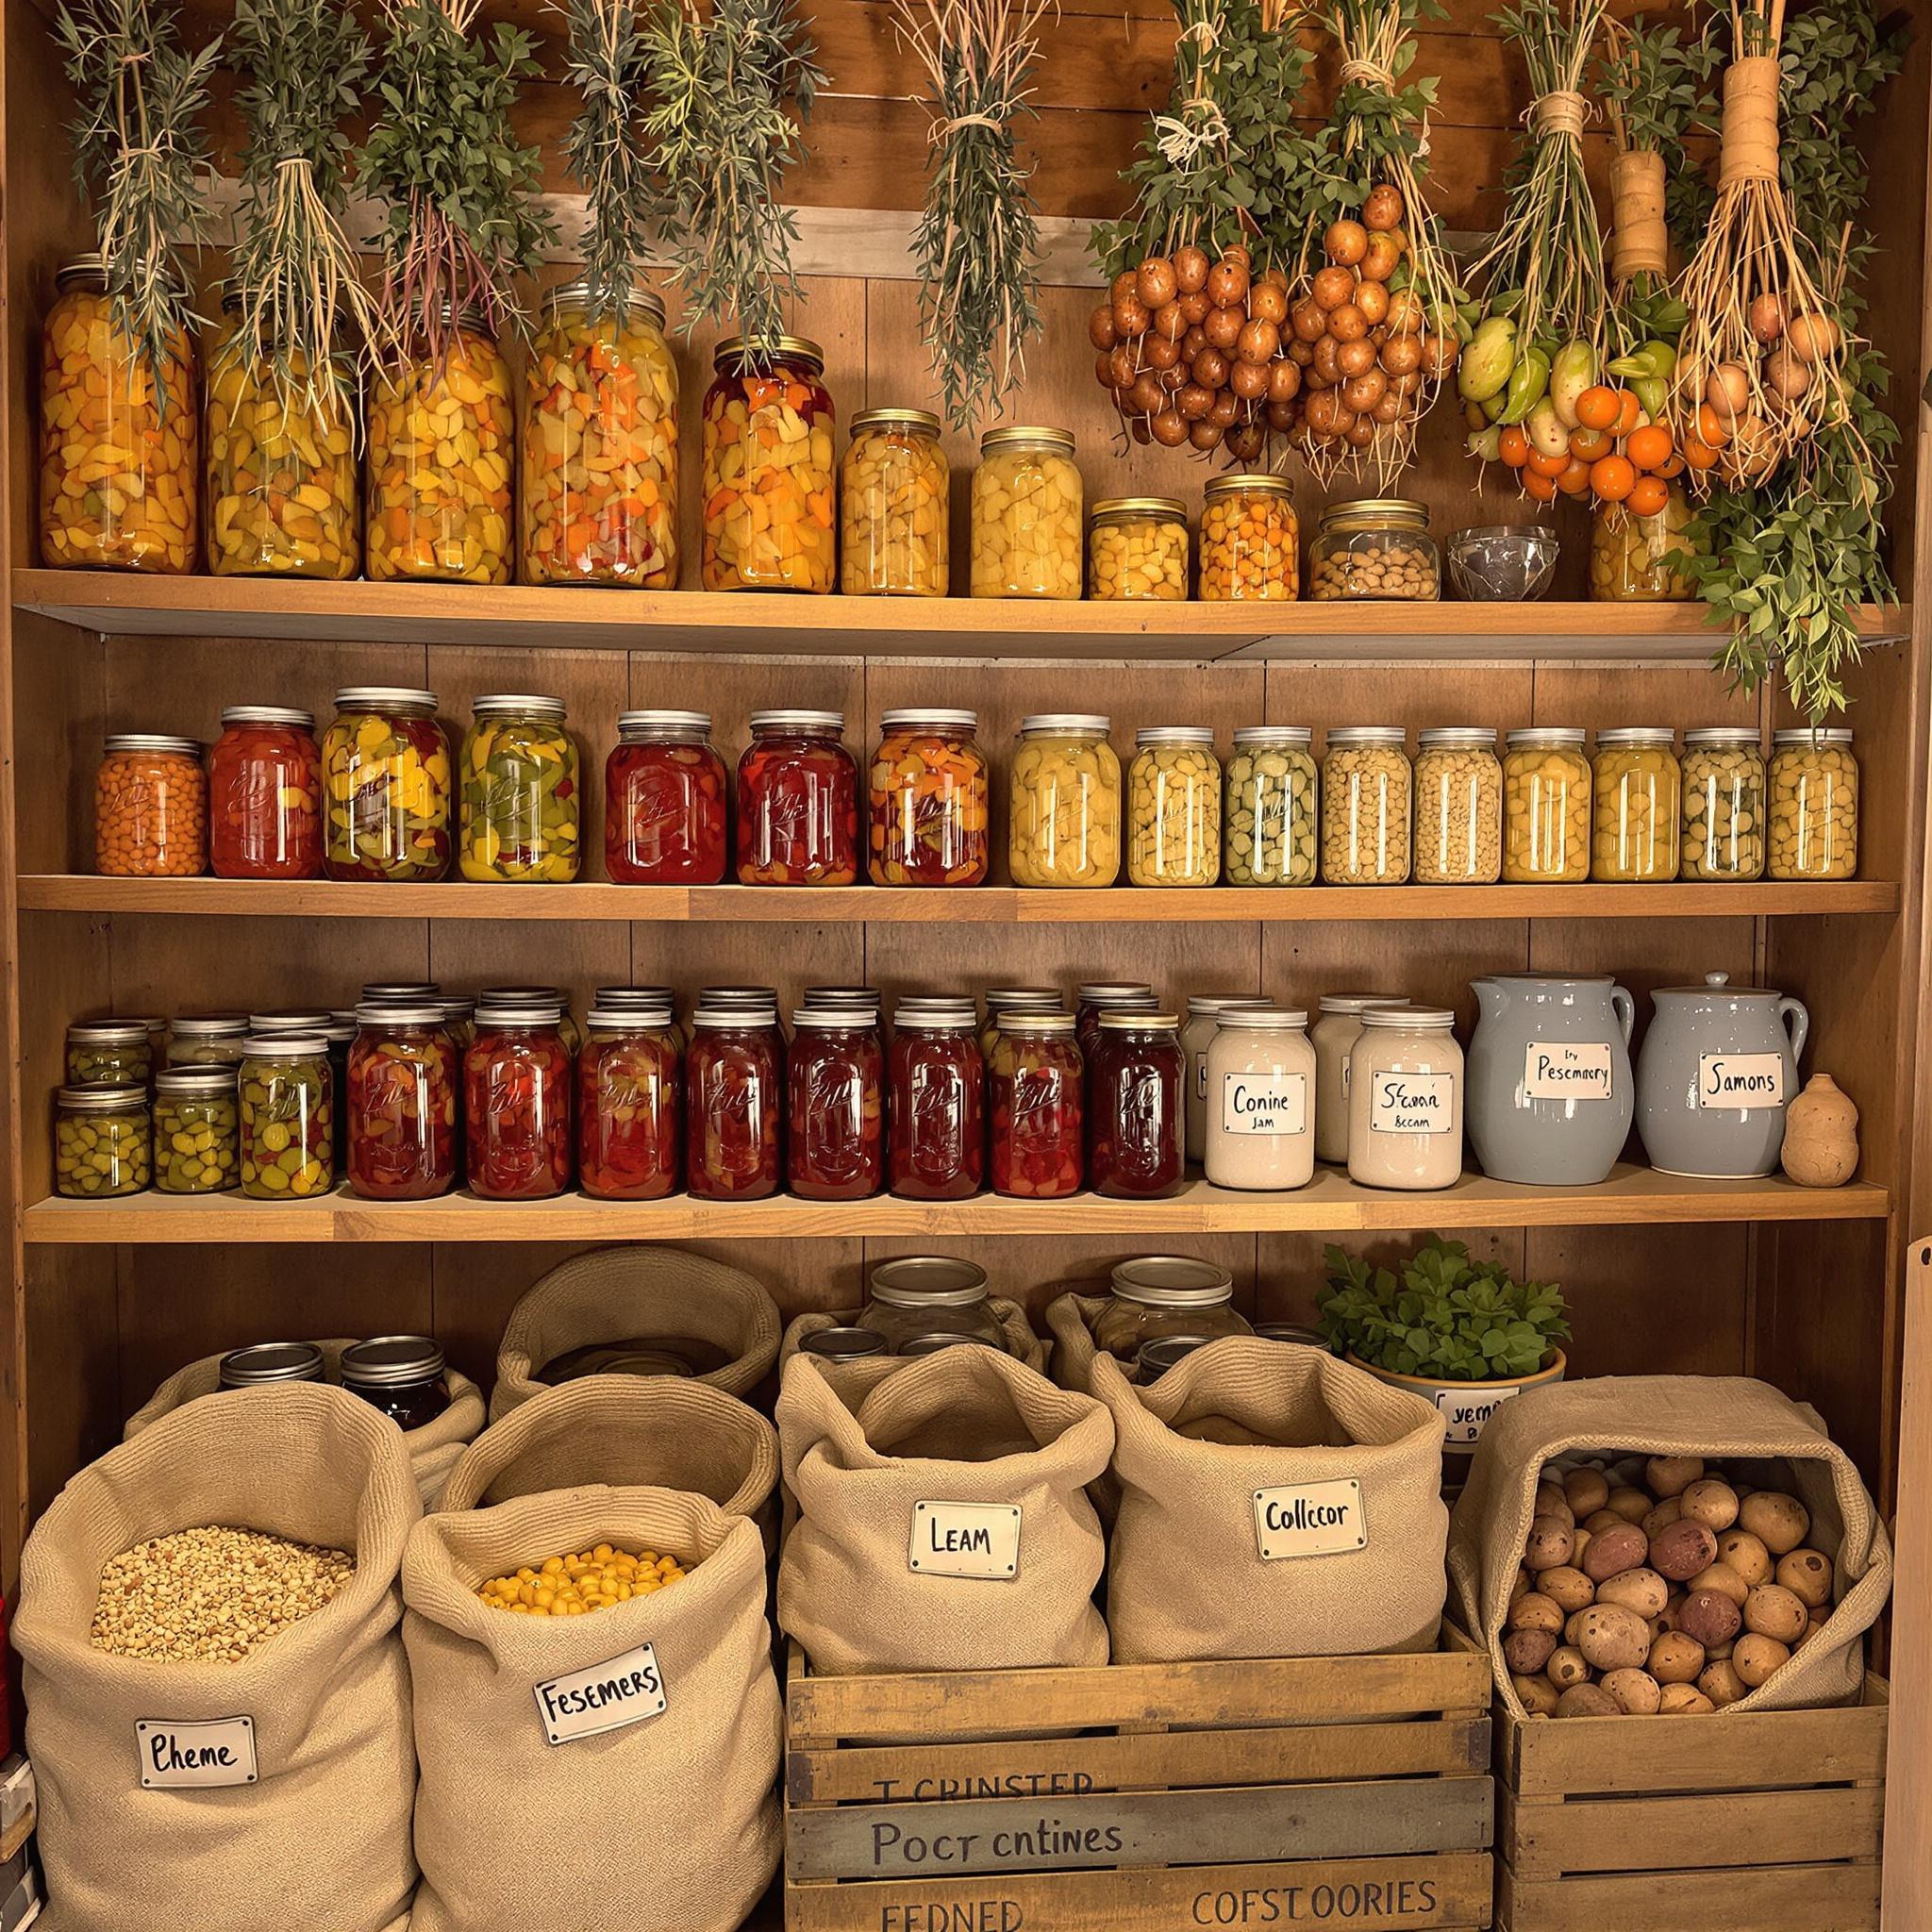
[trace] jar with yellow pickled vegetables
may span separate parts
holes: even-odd
[[[841,475],[841,590],[845,594],[945,596],[949,587],[949,466],[939,441],[940,420],[930,412],[908,408],[878,408],[856,415]]]
[[[664,329],[664,305],[656,294],[637,290],[621,315],[592,312],[591,285],[579,280],[551,291],[525,364],[520,453],[521,582],[533,585],[579,584],[672,589],[677,581],[678,372]]]
[[[702,585],[706,591],[773,590],[830,593],[838,587],[834,403],[823,380],[824,352],[815,342],[782,335],[769,361],[753,355],[741,336],[720,341],[714,356],[715,375],[703,406]]]
[[[1859,770],[1852,752],[1853,734],[1849,729],[1799,727],[1775,731],[1769,774],[1769,877],[1779,880],[1853,878],[1857,867],[1859,796]]]
[[[139,342],[118,320],[101,258],[92,254],[63,265],[57,277],[57,299],[45,319],[42,339],[40,522],[42,560],[46,566],[120,569],[187,575],[196,561],[197,419],[192,348],[184,336],[172,344],[157,376]]]
[[[371,579],[508,584],[511,576],[513,529],[511,521],[514,418],[508,368],[481,315],[466,309],[450,331],[441,365],[426,354],[411,354],[375,377],[369,410],[366,501],[367,571]]]
[[[1106,717],[1082,714],[1038,714],[1023,719],[1009,776],[1009,867],[1013,882],[1024,887],[1103,888],[1114,884],[1121,862],[1123,806],[1121,763],[1108,741],[1109,722]]]
[[[569,882],[578,876],[581,807],[577,748],[565,724],[566,708],[560,698],[498,693],[474,699],[474,723],[463,741],[460,759],[460,872],[467,880],[506,882]]]
[[[1694,513],[1681,487],[1672,483],[1664,508],[1647,516],[1635,515],[1624,503],[1600,503],[1593,515],[1590,557],[1590,598],[1594,601],[1690,602],[1697,596],[1696,587],[1681,566],[1692,546],[1686,530]]]
[[[323,774],[327,808],[324,871],[329,879],[401,882],[433,881],[443,877],[450,855],[450,757],[432,691],[398,688],[351,687],[335,693],[336,715],[322,739]]]
[[[1214,731],[1205,726],[1163,726],[1140,729],[1127,780],[1128,878],[1134,886],[1212,886],[1219,879],[1222,858],[1222,771],[1213,750]]]
[[[1075,441],[1071,432],[1050,427],[1018,426],[987,431],[981,438],[981,460],[974,475],[971,510],[972,563],[971,593],[974,597],[1078,600],[1082,595],[1084,496],[1081,475],[1074,459]]]
[[[1199,594],[1202,601],[1293,600],[1299,595],[1299,525],[1290,479],[1268,474],[1232,474],[1211,479],[1205,487],[1199,542]]]
[[[1589,877],[1591,813],[1591,767],[1582,749],[1586,733],[1581,728],[1540,726],[1512,730],[1507,734],[1504,765],[1505,804],[1503,880],[1512,883],[1581,883]]]
[[[1591,876],[1599,881],[1661,883],[1677,878],[1681,837],[1681,776],[1673,730],[1663,727],[1627,727],[1599,731],[1592,771],[1593,810]]]
[[[1095,503],[1089,542],[1091,596],[1097,601],[1187,601],[1191,586],[1190,536],[1184,506],[1177,498],[1112,498]]]
[[[1690,879],[1755,881],[1763,875],[1766,860],[1767,771],[1757,726],[1717,726],[1686,731],[1681,771],[1683,808],[1681,874]]]

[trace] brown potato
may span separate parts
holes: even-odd
[[[1650,1652],[1650,1635],[1645,1620],[1622,1606],[1599,1604],[1578,1613],[1571,1640],[1595,1670],[1606,1671],[1642,1664]]]
[[[1619,1605],[1648,1620],[1659,1616],[1669,1602],[1670,1591],[1665,1580],[1654,1571],[1641,1567],[1621,1573],[1604,1582],[1597,1590],[1596,1601]]]
[[[1638,1525],[1620,1522],[1616,1526],[1593,1535],[1578,1567],[1594,1582],[1600,1584],[1624,1573],[1642,1566],[1647,1558],[1649,1543],[1643,1531]]]
[[[1532,1717],[1551,1717],[1556,1714],[1559,1694],[1545,1677],[1538,1676],[1517,1676],[1510,1680],[1515,1692]]]
[[[1708,1566],[1689,1581],[1688,1591],[1714,1590],[1727,1597],[1741,1609],[1750,1587],[1736,1571],[1720,1559]]]
[[[1749,1587],[1772,1581],[1774,1574],[1772,1558],[1766,1546],[1757,1536],[1744,1529],[1735,1528],[1721,1535],[1718,1541],[1718,1558],[1738,1574]]]
[[[1584,1555],[1594,1539],[1593,1533],[1579,1525],[1573,1532],[1573,1548],[1570,1567],[1580,1568]],[[1400,399],[1385,397],[1385,401],[1395,400],[1400,408]]]
[[[1802,1548],[1782,1556],[1775,1571],[1776,1583],[1795,1594],[1810,1610],[1830,1605],[1833,1591],[1833,1565],[1817,1550]]]
[[[1574,1686],[1560,1693],[1555,1715],[1558,1718],[1597,1717],[1622,1715],[1622,1709],[1613,1697],[1598,1684],[1584,1683]]]
[[[1546,1661],[1543,1674],[1559,1692],[1577,1683],[1589,1681],[1591,1676],[1590,1666],[1581,1652],[1565,1644],[1556,1649]]]
[[[1739,1676],[1732,1663],[1727,1660],[1708,1661],[1697,1680],[1697,1687],[1720,1709],[1739,1701],[1749,1689]]]
[[[1621,1487],[1612,1489],[1606,1507],[1611,1512],[1630,1523],[1640,1524],[1655,1506],[1654,1498],[1634,1488]]]
[[[1678,1613],[1679,1629],[1702,1646],[1709,1647],[1728,1642],[1736,1637],[1740,1626],[1741,1615],[1740,1605],[1730,1596],[1715,1589],[1694,1589],[1686,1598]]]
[[[1601,1470],[1586,1467],[1570,1471],[1563,1479],[1563,1491],[1574,1516],[1580,1521],[1607,1507],[1610,1485]]]
[[[1531,1591],[1516,1600],[1510,1607],[1506,1622],[1507,1630],[1545,1630],[1553,1634],[1562,1630],[1566,1613],[1557,1601],[1540,1591]]]
[[[1647,1666],[1650,1674],[1662,1684],[1688,1683],[1693,1681],[1705,1665],[1706,1656],[1703,1644],[1687,1632],[1679,1630],[1660,1635],[1649,1649]]]
[[[1613,1698],[1622,1713],[1641,1716],[1654,1715],[1659,1710],[1662,1688],[1647,1672],[1638,1669],[1621,1669],[1606,1674],[1601,1687]]]
[[[1790,1653],[1786,1644],[1769,1636],[1758,1633],[1751,1633],[1738,1639],[1730,1661],[1739,1677],[1747,1687],[1755,1689],[1766,1682],[1790,1658]]]
[[[1663,1690],[1660,1705],[1660,1714],[1667,1716],[1713,1714],[1716,1707],[1710,1699],[1692,1684],[1673,1684]]]
[[[1687,1582],[1718,1557],[1717,1536],[1704,1524],[1681,1519],[1660,1531],[1649,1543],[1649,1566],[1673,1582]]]
[[[1683,1513],[1680,1498],[1671,1498],[1659,1504],[1643,1518],[1641,1527],[1646,1538],[1654,1538],[1679,1520]]]
[[[1595,1586],[1586,1574],[1572,1566],[1559,1566],[1538,1575],[1536,1586],[1541,1594],[1555,1602],[1566,1615],[1589,1607],[1595,1599]],[[1575,1535],[1580,1539],[1588,1534],[1579,1530]]]
[[[1660,1500],[1679,1496],[1691,1484],[1704,1476],[1705,1465],[1702,1457],[1691,1456],[1654,1456],[1646,1463],[1646,1478],[1653,1494]]]
[[[1557,1648],[1557,1637],[1554,1631],[1538,1628],[1520,1628],[1511,1631],[1504,1641],[1503,1653],[1506,1663],[1512,1674],[1532,1675],[1542,1671]]]
[[[1721,1533],[1733,1525],[1737,1520],[1740,1500],[1729,1484],[1718,1478],[1704,1478],[1689,1486],[1680,1498],[1683,1515],[1705,1524],[1715,1532]]]
[[[1807,1606],[1794,1592],[1777,1583],[1752,1588],[1743,1608],[1742,1617],[1745,1627],[1755,1634],[1770,1637],[1788,1645],[1801,1637],[1808,1621]]]
[[[1743,1499],[1740,1508],[1739,1526],[1759,1539],[1773,1557],[1782,1557],[1803,1543],[1810,1526],[1809,1513],[1795,1498],[1780,1491],[1759,1491]]]
[[[1539,1516],[1532,1523],[1526,1544],[1524,1562],[1533,1573],[1569,1564],[1574,1547],[1572,1525],[1552,1516]]]

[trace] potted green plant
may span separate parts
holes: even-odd
[[[1321,1328],[1336,1350],[1377,1378],[1424,1395],[1446,1419],[1448,1450],[1464,1455],[1472,1451],[1487,1420],[1502,1403],[1527,1388],[1562,1380],[1567,1359],[1557,1343],[1570,1338],[1564,1297],[1557,1284],[1517,1282],[1500,1263],[1474,1261],[1463,1243],[1432,1237],[1395,1274],[1329,1246],[1324,1252],[1328,1285],[1319,1303]]]

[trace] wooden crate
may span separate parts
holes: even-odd
[[[1473,1653],[842,1677],[813,1676],[793,1651],[788,1695],[786,1920],[789,1932],[1196,1932],[1196,1928],[1345,1928],[1345,1932],[1474,1932],[1491,1924],[1493,1804],[1488,1660]]]

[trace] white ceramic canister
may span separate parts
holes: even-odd
[[[1453,1034],[1452,1009],[1382,1006],[1366,1009],[1360,1014],[1361,1031],[1350,1052],[1348,1174],[1364,1186],[1405,1191],[1438,1191],[1453,1186],[1462,1174],[1464,1058]]]
[[[1316,1106],[1316,1066],[1305,1010],[1265,1007],[1224,1008],[1208,1051],[1208,1115],[1205,1163],[1207,1177],[1215,1186],[1256,1191],[1292,1190],[1307,1186],[1313,1177]]]
[[[1351,993],[1321,996],[1318,1018],[1309,1034],[1317,1063],[1315,1120],[1315,1154],[1320,1160],[1347,1164],[1350,1132],[1349,1080],[1348,1072],[1350,1052],[1361,1029],[1363,1012],[1374,1008],[1399,1008],[1408,1004],[1404,996]]]
[[[1264,995],[1190,995],[1187,1002],[1188,1017],[1180,1037],[1189,1066],[1189,1083],[1186,1103],[1186,1151],[1189,1160],[1199,1163],[1205,1158],[1208,1128],[1208,1054],[1223,1010],[1237,1007],[1264,1007],[1270,1004]]]

